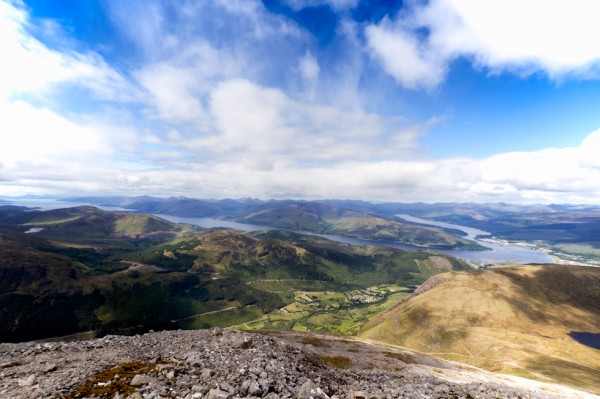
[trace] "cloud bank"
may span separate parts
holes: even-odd
[[[412,3],[412,7],[377,22],[360,24],[343,15],[335,34],[335,49],[323,49],[304,27],[264,8],[261,2],[172,2],[119,2],[106,2],[109,18],[131,51],[117,62],[98,52],[67,43],[46,43],[35,33],[40,25],[21,2],[0,1],[0,52],[3,56],[0,78],[0,195],[41,194],[66,195],[82,194],[181,195],[198,197],[323,198],[354,198],[370,200],[405,201],[598,202],[600,191],[600,130],[591,133],[578,146],[499,154],[484,158],[431,158],[422,140],[439,116],[417,119],[404,116],[401,109],[386,113],[374,110],[373,82],[385,82],[391,74],[401,88],[434,90],[443,83],[453,60],[463,56],[491,73],[508,70],[522,75],[541,71],[556,79],[566,76],[594,77],[600,50],[593,42],[599,32],[579,1],[572,7],[545,4],[543,9],[510,1],[488,3],[439,0]],[[344,15],[358,4],[354,1],[288,1],[291,10],[326,5]],[[566,19],[575,19],[579,30],[551,29]],[[543,20],[533,34],[526,22],[534,13]],[[56,37],[65,34],[57,24]],[[365,84],[365,76],[376,76]],[[571,45],[576,38],[582,47]]]

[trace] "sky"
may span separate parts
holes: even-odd
[[[403,202],[600,203],[600,23],[600,3],[594,0],[429,0],[386,1],[344,0],[0,0],[0,196],[154,195],[159,197],[314,199],[332,198]]]

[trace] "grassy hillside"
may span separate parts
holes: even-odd
[[[434,274],[447,270],[468,268],[463,262],[443,255],[370,247],[353,247],[318,238],[283,232],[262,232],[255,236],[219,230],[201,232],[182,228],[150,216],[117,212],[104,212],[94,208],[80,207],[61,211],[16,213],[4,218],[3,224],[11,229],[0,232],[0,305],[3,311],[0,317],[0,340],[26,340],[90,330],[109,332],[125,332],[131,327],[154,328],[196,328],[233,325],[260,319],[296,302],[299,291],[311,292],[316,289],[334,293],[337,302],[355,312],[347,333],[354,331],[367,319],[361,300],[345,300],[348,292],[374,288],[380,293],[364,294],[373,297],[377,305],[387,304],[396,292],[418,285]],[[43,231],[33,234],[19,232],[31,226],[44,227]]]
[[[302,230],[376,240],[394,241],[424,247],[457,248],[484,249],[477,244],[437,228],[419,226],[365,213],[318,203],[307,202],[282,205],[252,213],[241,219],[246,222],[271,226],[287,229]]]
[[[87,241],[95,241],[96,245],[101,245],[102,239],[111,239],[119,237],[128,237],[132,238],[168,236],[172,237],[183,231],[182,227],[155,216],[125,212],[107,212],[91,206],[80,206],[71,208],[66,208],[47,211],[17,211],[0,209],[0,226],[5,228],[24,232],[33,228],[38,229],[37,236],[54,240],[74,240],[80,243]]]
[[[581,387],[600,392],[600,351],[576,342],[570,335],[573,331],[600,334],[600,269],[571,266],[548,265],[544,266],[518,266],[496,267],[485,270],[447,273],[435,276],[419,289],[420,293],[390,310],[375,317],[362,329],[360,336],[414,349],[498,372],[515,374],[531,378],[556,381],[563,384]]]
[[[379,211],[385,214],[404,213],[425,218],[478,228],[490,232],[494,237],[514,241],[525,241],[543,247],[557,257],[574,261],[600,265],[600,210],[597,206],[585,205],[547,205],[523,206],[503,204],[381,204],[377,206],[375,212]]]

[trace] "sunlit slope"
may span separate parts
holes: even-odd
[[[243,220],[248,222],[289,229],[303,230],[377,240],[393,241],[424,247],[431,246],[443,248],[463,248],[484,249],[473,242],[462,238],[437,228],[419,226],[369,214],[323,204],[311,203],[294,203],[258,211],[247,216]]]
[[[0,223],[12,226],[20,226],[24,229],[31,228],[43,229],[36,234],[46,238],[59,239],[74,239],[78,241],[89,238],[142,237],[151,237],[160,234],[172,235],[182,230],[182,227],[155,216],[126,212],[109,212],[90,206],[75,207],[45,211],[38,211],[11,213],[3,212],[0,216]]]
[[[429,280],[421,289],[421,294],[374,318],[362,328],[361,336],[367,338],[402,346],[481,367],[492,371],[515,374],[542,380],[551,380],[564,384],[600,391],[600,351],[576,342],[569,336],[569,332],[583,332],[600,333],[600,268],[551,265],[537,266],[507,266],[478,271],[454,272],[438,275]]]

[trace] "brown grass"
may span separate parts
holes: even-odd
[[[318,359],[324,364],[330,367],[334,368],[343,369],[347,369],[352,366],[352,362],[350,358],[342,356],[322,356]]]
[[[137,361],[120,364],[110,369],[103,370],[89,377],[85,384],[81,385],[68,394],[65,398],[70,399],[94,397],[101,398],[108,398],[112,399],[117,393],[127,396],[137,391],[137,389],[129,385],[134,376],[138,374],[147,374],[155,371],[157,365],[153,364],[144,363]],[[115,379],[118,374],[119,378]]]

